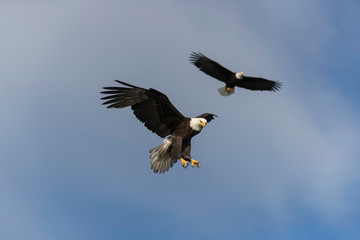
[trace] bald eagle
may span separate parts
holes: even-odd
[[[229,70],[218,63],[210,59],[201,53],[192,52],[190,56],[190,62],[193,64],[206,74],[219,80],[226,83],[225,87],[219,88],[218,90],[221,95],[227,96],[234,93],[234,87],[236,86],[251,90],[256,90],[265,91],[263,90],[272,91],[276,91],[280,89],[282,85],[280,82],[269,80],[263,78],[255,77],[244,76],[243,72],[236,73]]]
[[[192,158],[190,154],[191,148],[191,141],[192,137],[198,134],[216,115],[209,113],[205,113],[193,118],[189,118],[184,116],[175,108],[166,95],[154,89],[145,89],[121,81],[115,80],[117,82],[128,87],[104,87],[105,91],[100,93],[109,95],[100,99],[107,100],[102,104],[107,105],[107,108],[122,108],[130,106],[133,111],[135,116],[151,131],[163,138],[167,137],[162,144],[150,150],[151,168],[156,173],[163,173],[168,170],[180,159],[183,167],[186,168],[190,161],[192,166],[200,167],[200,163]]]

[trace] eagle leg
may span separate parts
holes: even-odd
[[[192,165],[193,168],[195,164],[196,167],[200,167],[200,165],[199,161],[197,161],[193,159],[191,159]]]
[[[188,161],[184,160],[186,159],[180,158],[182,165],[184,168],[187,168],[188,164],[189,164]]]
[[[226,91],[230,93],[231,91],[232,93],[233,88],[229,87],[228,88],[227,86]]]

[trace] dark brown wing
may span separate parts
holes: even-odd
[[[104,87],[106,91],[100,92],[109,95],[100,99],[107,100],[103,105],[108,105],[107,108],[124,108],[130,105],[135,115],[147,128],[161,137],[165,137],[173,132],[181,121],[183,121],[185,117],[175,108],[166,95],[154,89],[146,89],[134,86],[121,81],[115,80],[119,83],[131,88],[117,87]]]
[[[250,77],[244,76],[243,79],[238,81],[237,86],[251,90],[256,90],[265,91],[263,90],[270,91],[277,91],[281,88],[282,84],[282,83],[262,78],[254,77]]]
[[[235,74],[218,63],[206,57],[206,56],[199,52],[198,53],[192,52],[190,56],[190,62],[192,63],[202,71],[208,75],[209,75],[217,79],[226,83],[230,79],[232,74]]]

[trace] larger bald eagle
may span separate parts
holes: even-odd
[[[180,159],[183,167],[186,168],[191,161],[192,166],[200,167],[199,162],[191,158],[190,152],[191,150],[191,138],[199,133],[205,125],[213,119],[216,115],[209,113],[205,113],[193,118],[189,118],[184,116],[175,108],[166,95],[154,89],[145,89],[121,81],[115,80],[116,82],[129,87],[104,87],[106,91],[100,92],[109,95],[100,99],[108,101],[102,103],[109,108],[122,108],[130,106],[137,118],[151,131],[163,138],[169,135],[163,142],[163,144],[150,150],[151,168],[156,173],[163,173],[168,170]]]
[[[243,72],[236,73],[229,70],[218,63],[210,59],[201,53],[192,52],[190,56],[190,62],[194,64],[197,67],[206,74],[219,80],[226,83],[225,87],[219,88],[218,90],[221,95],[227,96],[234,93],[234,87],[236,86],[244,88],[251,90],[256,90],[265,91],[263,90],[272,91],[276,91],[280,89],[282,84],[278,82],[262,78],[245,76]]]

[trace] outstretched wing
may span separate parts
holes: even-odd
[[[135,115],[147,128],[161,137],[165,137],[173,132],[181,121],[185,118],[172,104],[166,95],[154,89],[146,89],[131,85],[121,81],[115,80],[117,82],[131,88],[119,87],[104,87],[106,91],[100,92],[109,95],[100,99],[107,100],[103,105],[108,105],[107,108],[124,108],[130,105]]]
[[[233,73],[229,70],[218,63],[208,58],[200,52],[196,53],[197,52],[192,52],[190,56],[190,62],[192,63],[202,71],[208,75],[209,75],[217,79],[226,83],[230,78]]]
[[[244,76],[241,80],[238,81],[237,86],[251,90],[256,90],[265,91],[263,90],[270,91],[277,91],[281,88],[282,84],[282,83],[276,81],[268,80],[263,78],[253,77]]]

